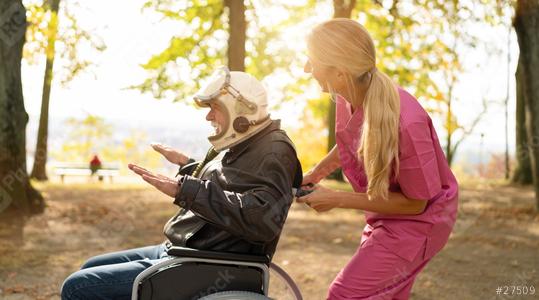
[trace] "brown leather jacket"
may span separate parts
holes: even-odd
[[[300,186],[302,179],[302,170],[293,144],[284,131],[280,129],[280,122],[279,119],[249,139],[221,153],[203,167],[200,179],[184,174],[182,185],[174,203],[181,207],[178,213],[167,222],[164,229],[165,235],[173,245],[205,250],[209,250],[273,256],[284,223],[293,200],[292,188]],[[180,173],[186,173],[181,168]]]

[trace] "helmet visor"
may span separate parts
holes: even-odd
[[[205,107],[209,106],[209,103],[220,95],[226,93],[227,93],[226,87],[230,82],[230,73],[227,67],[220,67],[203,83],[200,90],[195,94],[194,99],[196,104],[201,107]]]

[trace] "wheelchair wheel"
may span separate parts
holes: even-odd
[[[223,291],[225,292],[220,292],[208,295],[204,297],[199,299],[200,300],[270,300],[272,299],[260,294],[250,292],[240,291]]]

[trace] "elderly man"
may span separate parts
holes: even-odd
[[[206,117],[215,129],[215,134],[208,138],[212,146],[203,162],[197,164],[189,175],[181,175],[171,178],[153,173],[141,167],[130,164],[129,168],[149,183],[167,195],[174,198],[174,203],[181,208],[165,225],[164,232],[167,239],[163,244],[101,255],[89,259],[80,270],[69,276],[62,287],[62,299],[130,299],[133,280],[143,270],[168,258],[167,249],[171,246],[182,246],[196,249],[273,256],[284,222],[293,199],[292,187],[301,183],[301,169],[293,144],[281,128],[279,120],[271,120],[267,110],[266,92],[261,83],[248,74],[241,72],[230,72],[225,68],[220,68],[195,96],[196,105],[211,109]],[[189,159],[184,154],[159,144],[151,146],[170,161],[180,165],[180,174],[187,173]]]

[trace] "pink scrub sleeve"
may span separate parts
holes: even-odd
[[[399,170],[397,181],[403,194],[408,198],[419,200],[428,200],[432,199],[442,191],[442,184],[436,156],[435,147],[431,129],[432,124],[429,118],[423,122],[415,122],[407,124],[401,131],[400,137]]]

